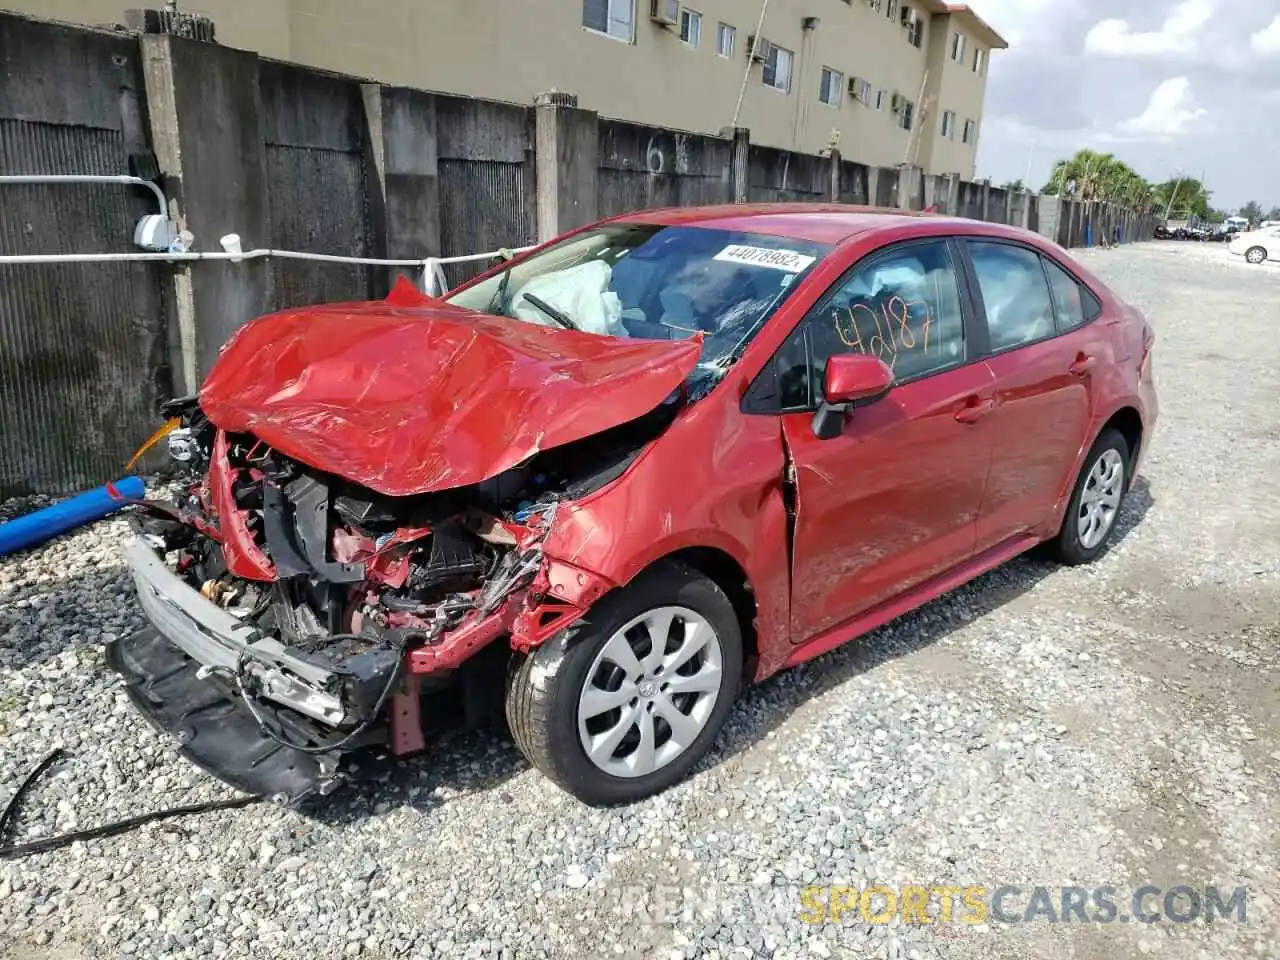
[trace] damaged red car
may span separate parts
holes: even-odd
[[[638,212],[575,231],[433,300],[402,281],[384,301],[299,308],[254,320],[232,335],[197,397],[172,403],[168,450],[186,478],[175,501],[142,504],[127,557],[150,628],[110,644],[109,657],[136,705],[198,765],[239,788],[290,802],[328,792],[372,759],[420,752],[446,724],[503,712],[518,746],[538,769],[588,804],[630,802],[675,784],[709,751],[742,686],[824,653],[1041,543],[1067,563],[1089,562],[1105,548],[1156,421],[1151,326],[1059,247],[1023,231],[967,220],[844,207],[742,206]]]

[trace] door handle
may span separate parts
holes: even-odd
[[[980,398],[976,395],[970,395],[966,400],[964,406],[956,412],[954,417],[957,422],[964,423],[975,423],[992,411],[995,406],[994,398]]]
[[[1082,377],[1092,370],[1096,363],[1096,358],[1083,353],[1078,353],[1076,358],[1069,367],[1069,371],[1075,376]]]

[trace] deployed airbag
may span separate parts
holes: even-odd
[[[523,297],[528,293],[554,307],[570,319],[577,330],[598,335],[626,336],[627,332],[622,323],[622,304],[617,294],[609,290],[612,269],[603,260],[595,260],[540,276],[519,287],[513,299],[512,311],[520,320],[543,325],[554,325],[555,321]]]

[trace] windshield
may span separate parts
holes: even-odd
[[[697,378],[714,382],[736,360],[767,319],[831,247],[825,244],[735,231],[639,224],[609,224],[572,237],[445,299],[453,305],[531,323],[617,337],[680,340],[702,333],[705,338]]]

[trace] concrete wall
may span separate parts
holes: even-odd
[[[370,256],[371,228],[368,213],[368,148],[361,85],[350,79],[325,75],[286,64],[262,61],[258,72],[269,247],[350,256]],[[267,309],[374,296],[370,267],[274,259],[268,265]]]
[[[634,28],[624,41],[584,28],[582,0],[215,0],[183,1],[179,7],[210,16],[224,45],[388,84],[526,104],[544,90],[577,91],[583,108],[637,123],[712,135],[732,123],[747,63],[747,39],[756,29],[761,4],[744,0],[696,0],[686,6],[701,14],[701,40],[696,47],[682,41],[679,31],[649,21],[649,0],[633,0]],[[931,56],[933,35],[941,39],[958,28],[967,33],[970,49],[1002,43],[968,14],[947,12],[954,6],[937,0],[916,0],[911,4],[924,18],[924,40],[917,48],[886,1],[876,10],[864,0],[771,0],[761,35],[795,55],[790,90],[782,91],[764,85],[762,66],[753,64],[737,124],[751,129],[757,144],[817,153],[838,129],[845,152],[886,167],[906,160],[908,137],[887,107],[875,109],[875,93],[900,93],[919,107],[926,69],[940,101],[926,122],[916,163],[935,173],[929,162],[941,109],[955,109],[959,117],[980,120],[986,76],[952,68]],[[6,0],[6,6],[43,16],[89,23],[124,22],[124,0]],[[956,141],[939,153],[940,171],[971,175],[975,149]],[[818,99],[823,67],[842,73],[842,90],[834,107]],[[717,55],[716,28],[722,22],[736,30],[735,50],[729,58]],[[867,80],[873,92],[865,105],[847,94],[847,82],[854,77]]]
[[[831,178],[829,161],[820,157],[752,145],[749,157],[749,180],[748,199],[752,202],[822,202],[831,200],[830,192]]]
[[[537,239],[535,203],[534,117],[532,108],[449,96],[436,96],[436,109],[440,218],[440,256],[457,256],[532,243]],[[487,268],[488,264],[449,267],[449,280],[455,284]]]
[[[729,203],[733,201],[732,164],[732,141],[722,138],[678,133],[658,128],[602,119],[598,123],[598,142],[597,215],[603,217],[643,208]]]
[[[738,128],[722,138],[603,118],[566,93],[549,93],[524,106],[373,83],[162,33],[109,33],[0,14],[0,173],[129,173],[132,162],[153,161],[173,218],[194,235],[196,251],[218,251],[223,234],[239,232],[243,248],[270,247],[359,257],[408,259],[471,254],[529,243],[628,209],[751,201],[840,202],[943,212],[1022,225],[1072,246],[1120,224],[1126,238],[1149,236],[1155,222],[1106,207],[1017,194],[912,168],[879,165],[858,154],[798,152],[756,143],[754,131]],[[233,264],[0,265],[0,496],[27,490],[65,492],[112,478],[155,426],[158,400],[196,390],[229,334],[251,318],[273,310],[316,302],[383,297],[400,269],[270,259]],[[62,187],[1,187],[0,253],[130,252],[133,224],[155,204],[144,190]],[[488,266],[450,266],[452,284]]]

